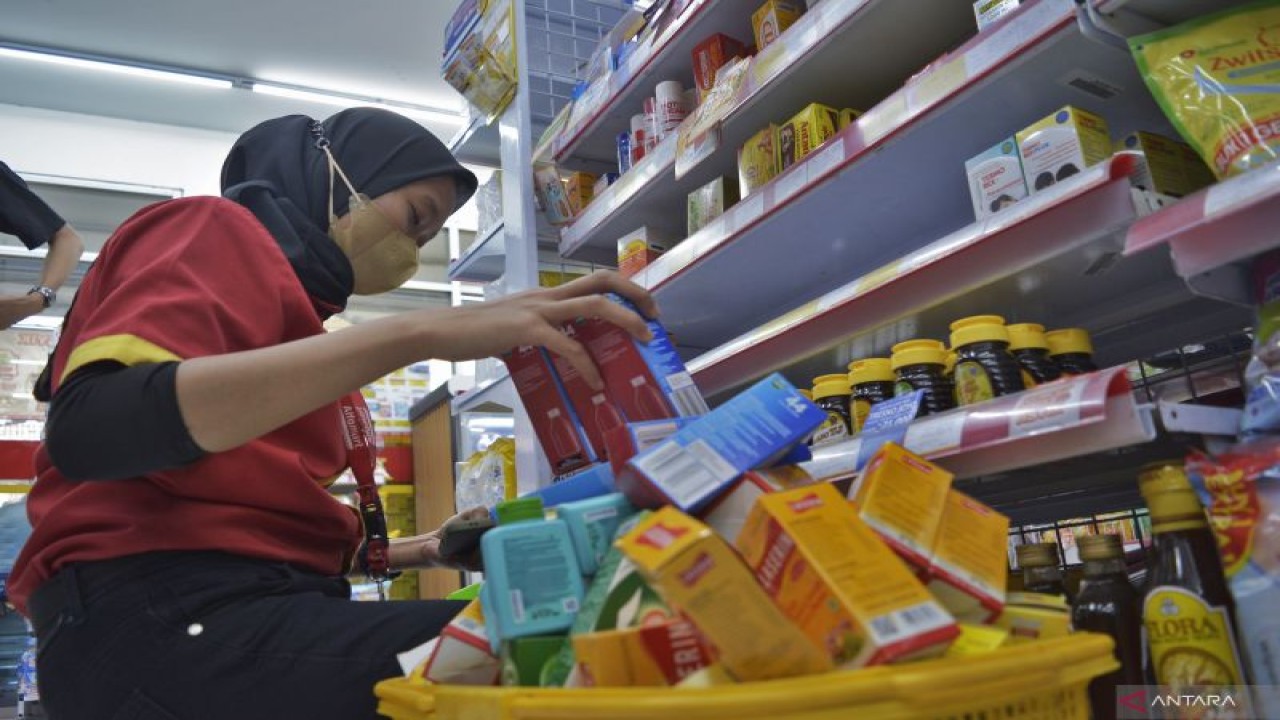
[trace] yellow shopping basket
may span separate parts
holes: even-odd
[[[775,681],[686,690],[665,688],[577,689],[503,688],[433,685],[419,678],[396,678],[378,683],[379,712],[395,720],[843,720],[856,716],[860,720],[884,720],[950,718],[969,720],[1089,720],[1087,685],[1091,679],[1116,669],[1110,637],[1082,632],[1065,638],[1025,644],[977,657],[947,658],[891,667],[881,667]]]

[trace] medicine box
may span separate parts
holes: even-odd
[[[741,147],[738,154],[739,187],[742,197],[746,196],[762,187],[778,174],[777,127],[771,124],[754,135]]]
[[[582,172],[573,172],[568,174],[564,180],[566,194],[571,210],[575,216],[581,213],[590,203],[594,197],[597,176]]]
[[[742,392],[656,446],[630,460],[616,479],[618,488],[637,506],[651,508],[669,504],[689,512],[697,512],[729,488],[738,477],[749,470],[768,466],[807,438],[826,418],[826,413],[804,397],[782,376],[774,373]]]
[[[605,433],[610,429],[621,425],[625,422],[620,411],[604,391],[594,390],[573,364],[558,354],[544,349],[551,362],[561,386],[584,431],[595,457],[600,460],[608,459]]]
[[[814,102],[805,108],[787,122],[779,127],[777,132],[778,164],[779,171],[785,170],[802,159],[835,135],[839,127],[840,117],[838,110]]]
[[[980,31],[993,24],[1002,17],[1019,7],[1021,0],[977,0],[974,4],[974,11],[978,29]]]
[[[805,471],[794,465],[781,465],[776,467],[747,472],[727,491],[715,500],[702,514],[702,520],[722,537],[731,543],[736,541],[758,499],[763,495],[812,484],[816,481]]]
[[[1008,577],[1008,533],[1010,522],[1008,517],[952,488],[948,494],[929,569],[928,588],[959,621],[981,624],[993,621],[1004,607]]]
[[[709,37],[694,47],[692,55],[695,84],[701,101],[705,100],[715,83],[717,72],[735,58],[745,56],[747,50],[742,43],[726,35],[718,33]]]
[[[733,548],[701,522],[669,506],[654,513],[631,532],[619,539],[619,547],[670,605],[679,606],[707,640],[718,649],[718,662],[739,681],[763,680],[820,673],[833,667],[826,652],[807,638],[769,598]]]
[[[598,460],[589,443],[585,431],[556,375],[551,360],[540,347],[521,346],[506,354],[502,358],[507,367],[514,386],[530,418],[534,431],[555,475],[562,475],[590,465]]]
[[[1099,116],[1072,106],[1066,106],[1017,133],[1016,137],[1024,173],[1031,195],[1040,192],[1110,157],[1113,152],[1106,121]]]
[[[687,210],[687,232],[691,236],[722,215],[739,200],[738,183],[734,178],[719,177],[696,189],[688,195]]]
[[[805,9],[803,2],[794,2],[790,0],[768,0],[753,13],[751,18],[757,51],[763,50],[771,44],[804,13]]]
[[[1188,195],[1213,183],[1214,177],[1209,169],[1189,145],[1154,133],[1135,131],[1118,140],[1115,146],[1116,151],[1133,151],[1141,154],[1143,161],[1131,179],[1134,184],[1147,190],[1175,197]]]
[[[800,627],[815,645],[825,648],[835,666],[852,668],[941,654],[959,632],[954,620],[905,565],[858,516],[857,512],[831,484],[817,484],[760,496],[735,544],[760,584],[790,620]]]
[[[951,473],[893,443],[887,443],[869,460],[855,499],[861,518],[870,526],[923,577],[929,568],[953,477]]]
[[[965,169],[976,220],[982,220],[993,215],[1002,209],[1026,197],[1028,193],[1017,142],[1014,137],[1008,137],[982,153],[965,162]]]
[[[658,624],[572,636],[575,657],[585,687],[671,686],[711,664],[711,652],[702,641],[693,625],[683,618],[670,618]]]
[[[617,243],[619,273],[626,277],[633,277],[664,253],[670,246],[669,240],[645,225],[628,233],[619,239]]]

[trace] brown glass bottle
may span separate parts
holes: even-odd
[[[891,360],[896,379],[895,396],[906,395],[916,390],[923,390],[924,394],[918,415],[922,416],[944,412],[956,407],[954,384],[945,374],[946,349],[942,342],[934,340],[912,340],[894,345]]]
[[[848,376],[851,387],[851,399],[850,414],[854,432],[860,432],[873,406],[893,398],[895,392],[892,366],[890,358],[866,358],[848,364]]]
[[[848,374],[833,374],[820,376],[814,379],[812,393],[813,402],[828,415],[828,418],[814,433],[809,443],[815,447],[847,439],[854,434],[853,425],[850,414],[851,391]]]
[[[1019,545],[1016,549],[1016,555],[1023,577],[1023,591],[1060,596],[1070,601],[1070,596],[1065,585],[1059,559],[1057,543],[1047,542]]]
[[[1024,382],[1029,387],[1057,380],[1062,376],[1062,372],[1050,357],[1048,342],[1042,325],[1034,323],[1023,323],[1006,326],[1011,337],[1010,351],[1018,362],[1024,374]]]
[[[1089,690],[1094,720],[1114,720],[1117,715],[1117,688],[1121,685],[1140,685],[1145,683],[1140,598],[1128,579],[1122,540],[1118,535],[1094,535],[1079,538],[1079,550],[1084,563],[1084,576],[1072,609],[1072,625],[1075,630],[1086,630],[1110,635],[1114,642],[1114,656],[1121,666],[1116,671],[1094,679],[1090,684]]]
[[[953,372],[956,400],[963,407],[1024,390],[1025,386],[1020,366],[1009,351],[1010,339],[1003,317],[995,315],[983,315],[964,318],[951,323],[951,345],[958,358]]]
[[[1049,355],[1064,375],[1069,376],[1085,374],[1099,370],[1093,359],[1093,346],[1087,331],[1077,328],[1069,328],[1047,332],[1046,337],[1049,348]]]
[[[1148,648],[1149,675],[1159,684],[1180,687],[1192,685],[1243,685],[1246,681],[1235,635],[1234,605],[1224,575],[1218,549],[1201,504],[1179,464],[1162,464],[1146,468],[1140,478],[1140,489],[1149,506],[1154,538],[1148,562],[1147,580],[1142,609]]]

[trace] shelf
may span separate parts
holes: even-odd
[[[448,143],[450,151],[460,162],[496,167],[500,164],[500,140],[497,124],[487,124],[481,116],[472,116],[466,125],[458,131]]]
[[[450,281],[490,282],[502,276],[505,271],[504,224],[500,222],[483,235],[475,240],[460,257],[449,264],[447,275]]]
[[[1280,235],[1275,230],[1280,227],[1280,160],[1219,183],[1139,221],[1130,229],[1126,242],[1126,254],[1133,255],[1160,245],[1169,246],[1175,270],[1204,294],[1250,305],[1246,270],[1232,265],[1280,246]]]
[[[504,372],[500,377],[484,382],[471,390],[455,397],[451,402],[451,412],[454,416],[468,412],[508,412],[519,405],[519,400],[510,381],[510,376]]]
[[[616,165],[616,138],[621,131],[629,128],[630,118],[643,110],[643,98],[653,95],[657,83],[667,80],[679,80],[687,86],[692,84],[692,49],[711,34],[721,32],[750,45],[752,36],[750,15],[760,4],[758,0],[694,0],[661,34],[633,52],[619,69],[592,84],[575,104],[566,127],[551,144],[552,157],[558,162],[568,165],[584,161],[603,162]]]
[[[684,237],[686,194],[718,176],[736,176],[736,148],[769,123],[781,123],[810,103],[820,102],[836,108],[869,108],[902,86],[908,77],[946,50],[974,32],[971,8],[949,0],[918,0],[908,3],[885,0],[827,0],[789,27],[781,40],[754,57],[743,86],[722,125],[721,145],[715,154],[676,180],[674,135],[595,200],[574,223],[562,231],[561,254],[598,261],[612,256],[617,237],[647,223],[673,238]],[[609,137],[610,147],[617,130],[624,127],[619,120]],[[851,69],[875,67],[873,71],[851,74]],[[832,83],[832,77],[850,77],[850,82]],[[927,24],[915,21],[921,15],[930,18]],[[912,33],[899,32],[908,25]]]
[[[672,329],[686,347],[703,350],[718,346],[775,317],[779,310],[815,298],[971,223],[974,217],[963,174],[964,161],[1069,102],[1105,116],[1118,134],[1131,127],[1171,133],[1162,113],[1151,99],[1128,53],[1088,40],[1077,27],[1073,4],[1067,0],[1041,0],[1029,4],[930,68],[817,151],[652,264],[638,279],[653,291],[674,322]],[[1094,78],[1098,86],[1122,89],[1105,100],[1067,84],[1077,78]],[[667,203],[640,203],[638,208],[654,218],[673,214],[675,197]],[[734,306],[735,313],[715,313],[701,309]]]
[[[1023,392],[913,421],[907,431],[903,447],[937,462],[961,479],[988,475],[1151,441],[1158,434],[1150,406],[1138,406],[1124,368],[1113,368],[1096,373],[1055,382]],[[862,440],[857,438],[814,449],[814,460],[801,465],[817,478],[834,479],[852,476]]]

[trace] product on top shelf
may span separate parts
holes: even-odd
[[[624,174],[630,170],[632,165],[631,140],[631,134],[629,130],[623,130],[617,137],[616,142],[618,171],[620,175]]]
[[[1093,359],[1093,346],[1088,331],[1078,328],[1069,328],[1050,331],[1045,334],[1049,349],[1049,355],[1065,376],[1079,375],[1097,371],[1098,368]]]
[[[1017,133],[1016,137],[1024,174],[1031,193],[1038,193],[1110,157],[1112,147],[1106,121],[1099,116],[1072,106],[1067,106]]]
[[[638,340],[618,326],[598,318],[581,318],[565,327],[565,331],[582,343],[596,365],[604,381],[606,394],[628,422],[661,419],[681,416],[690,417],[706,413],[708,408],[665,330],[658,320],[646,320],[653,339],[646,343]],[[608,299],[639,313],[635,306],[620,296],[610,293]]]
[[[1022,369],[1025,385],[1029,387],[1059,379],[1063,373],[1049,355],[1049,345],[1043,325],[1032,323],[1021,323],[1007,326],[1010,337],[1010,350]]]
[[[657,84],[655,92],[657,140],[660,142],[677,129],[691,110],[687,103],[685,89],[679,81],[664,81]]]
[[[815,432],[811,440],[811,445],[818,446],[847,439],[853,435],[850,402],[851,387],[848,374],[821,375],[813,380],[812,398],[814,403],[827,414],[827,418]]]
[[[1235,607],[1226,581],[1217,542],[1209,526],[1204,509],[1180,464],[1165,463],[1145,468],[1138,484],[1150,511],[1153,539],[1147,562],[1147,580],[1142,609],[1151,673],[1156,683],[1179,688],[1194,685],[1244,685],[1247,681],[1237,644]]]
[[[836,134],[839,124],[839,112],[824,105],[814,103],[809,105],[777,129],[778,163],[779,171],[785,170],[808,155]]]
[[[583,687],[625,687],[674,685],[686,677],[711,664],[711,653],[689,621],[677,617],[644,626],[574,635],[572,641]]]
[[[691,236],[719,217],[739,200],[738,183],[734,178],[718,177],[688,194],[687,211],[687,231]]]
[[[625,277],[632,277],[653,262],[671,247],[669,240],[660,233],[646,225],[626,234],[617,241],[619,273]]]
[[[668,503],[687,511],[696,512],[727,490],[738,477],[749,470],[771,465],[805,440],[826,418],[826,414],[804,398],[780,375],[775,372],[677,432],[672,437],[630,460],[617,479],[617,486],[638,507],[655,508]]]
[[[569,173],[564,179],[566,195],[568,199],[571,210],[575,216],[581,213],[594,198],[594,189],[597,179],[596,175],[580,172]]]
[[[1244,658],[1253,682],[1257,715],[1264,717],[1280,717],[1280,606],[1280,445],[1270,439],[1234,447],[1216,458],[1197,457],[1188,466],[1194,486],[1205,503],[1234,600]]]
[[[833,664],[849,668],[940,655],[958,634],[956,622],[884,543],[831,484],[821,483],[759,497],[736,543],[756,579],[787,617],[817,646],[825,648]]]
[[[805,12],[805,4],[800,0],[768,0],[753,13],[752,18],[753,33],[757,50],[763,50],[771,44]]]
[[[1280,153],[1280,68],[1275,51],[1280,44],[1280,5],[1266,1],[1250,3],[1145,35],[1130,38],[1129,44],[1147,85],[1176,128],[1221,179],[1232,176],[1275,160]]]
[[[993,24],[1002,17],[1019,7],[1021,0],[977,0],[974,4],[974,10],[978,29],[980,31]]]
[[[953,371],[956,400],[962,407],[1025,390],[1020,367],[1009,350],[1010,338],[1002,316],[984,315],[964,318],[951,323],[951,346],[958,357]]]
[[[885,443],[869,461],[856,491],[855,501],[860,517],[883,538],[886,543],[924,577],[930,566],[953,478],[953,474],[894,443]]]
[[[541,500],[537,498],[522,498],[502,503],[497,508],[499,525],[485,534],[480,542],[487,577],[480,593],[491,647],[496,650],[502,641],[520,637],[561,633],[569,630],[583,601],[584,586],[569,530],[563,521],[545,519]]]
[[[1211,171],[1190,146],[1182,142],[1149,132],[1139,131],[1128,134],[1115,143],[1115,151],[1134,151],[1141,154],[1142,163],[1132,177],[1133,184],[1148,190],[1175,197],[1181,197],[1192,193],[1213,183],[1215,179]]]
[[[1116,718],[1117,692],[1119,685],[1144,685],[1142,625],[1139,595],[1130,582],[1127,572],[1122,537],[1111,534],[1083,536],[1078,539],[1080,555],[1084,563],[1083,576],[1072,610],[1072,624],[1075,631],[1091,631],[1109,635],[1115,643],[1113,654],[1121,666],[1114,671],[1091,681],[1089,691],[1095,720],[1107,720]]]
[[[851,386],[850,418],[854,433],[860,432],[873,406],[894,397],[894,386],[895,378],[890,358],[866,358],[848,364],[848,378]]]
[[[735,550],[705,525],[671,507],[655,512],[618,542],[625,555],[634,562],[646,579],[671,605],[678,606],[718,651],[717,662],[739,681],[763,680],[819,673],[831,669],[832,664],[826,650],[814,644],[791,622],[765,593]]]
[[[763,495],[802,486],[814,484],[816,480],[802,469],[794,465],[779,465],[775,467],[747,472],[727,491],[715,500],[701,515],[701,519],[722,537],[732,543],[736,541],[756,501]]]
[[[904,395],[917,390],[925,391],[920,410],[920,415],[934,414],[953,409],[955,405],[954,383],[945,375],[947,350],[941,341],[920,339],[895,344],[892,349],[891,365],[896,378],[895,395]]]
[[[847,108],[841,110],[839,113],[839,124],[838,129],[843,130],[854,123],[863,113],[857,110]]]
[[[1010,521],[1008,517],[952,488],[948,493],[929,565],[928,588],[960,622],[987,623],[998,617],[1005,603],[1008,574],[1007,550]]]
[[[1009,137],[1002,140],[991,148],[965,162],[965,169],[976,220],[982,220],[1028,196],[1027,184],[1023,171],[1016,138]]]
[[[541,347],[521,346],[502,356],[514,386],[528,412],[534,431],[555,475],[562,475],[590,465],[599,459],[591,446],[584,429],[556,373],[551,359]]]
[[[715,84],[717,71],[735,58],[746,56],[746,48],[742,43],[726,35],[718,33],[709,37],[694,47],[692,52],[693,70],[696,87],[702,100],[706,98],[711,89]]]
[[[599,196],[611,185],[619,179],[620,175],[615,172],[606,172],[599,176],[593,188],[593,197]]]
[[[646,154],[653,152],[659,142],[660,136],[657,117],[657,101],[656,97],[646,97],[643,102],[643,113],[645,120],[645,150]]]
[[[741,194],[744,198],[767,183],[778,174],[777,127],[771,124],[754,135],[740,148],[738,155],[739,185]]]
[[[647,123],[645,115],[641,113],[632,116],[630,123],[630,141],[631,165],[633,166],[640,162],[647,154],[646,136],[647,134]]]

